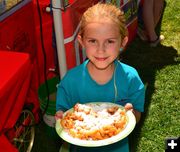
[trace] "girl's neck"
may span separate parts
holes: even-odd
[[[101,84],[105,84],[109,81],[110,81],[113,75],[114,71],[114,67],[115,67],[114,63],[113,63],[110,65],[105,69],[99,69],[97,68],[89,61],[88,65],[87,63],[87,68],[90,75],[93,80],[97,82],[97,83],[103,85]]]

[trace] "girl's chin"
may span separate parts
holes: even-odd
[[[107,61],[96,61],[98,60],[95,61],[91,60],[93,61],[89,60],[91,61],[87,64],[90,64],[88,66],[92,67],[90,68],[95,68],[99,70],[104,70],[110,67],[111,67],[112,64],[113,66],[113,60],[112,62],[110,61],[105,60]]]
[[[103,70],[107,69],[110,65],[111,64],[93,64],[95,68],[99,70]]]

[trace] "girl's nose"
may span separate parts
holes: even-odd
[[[103,43],[101,44],[99,44],[97,48],[97,51],[100,52],[104,52],[105,50],[105,44]]]

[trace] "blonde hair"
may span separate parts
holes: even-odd
[[[85,27],[88,23],[95,22],[99,22],[107,20],[109,20],[116,24],[118,26],[121,37],[121,39],[122,39],[129,34],[128,33],[125,23],[125,20],[124,13],[118,8],[114,5],[109,3],[97,3],[97,4],[87,9],[84,13],[81,19],[80,26],[79,34],[83,37],[83,35]]]

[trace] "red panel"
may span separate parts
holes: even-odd
[[[0,132],[4,131],[9,128],[13,127],[20,113],[25,102],[25,99],[28,91],[30,79],[31,68],[30,59],[28,54],[2,51],[0,51],[0,67],[1,71],[0,84]],[[11,145],[3,134],[1,134],[0,137],[0,143],[1,151],[4,152],[17,152],[17,149],[16,149]]]
[[[6,137],[6,136],[2,134],[1,136],[0,134],[0,152],[18,152],[18,150],[12,145],[10,143]]]
[[[26,52],[30,54],[31,60],[32,60],[35,58],[36,54],[36,47],[34,31],[33,17],[32,10],[32,3],[29,3],[23,7],[10,16],[1,22],[0,23],[0,49],[8,50],[13,51],[22,52]]]
[[[38,104],[38,97],[37,92],[39,84],[39,74],[38,70],[37,53],[36,44],[35,33],[35,29],[34,18],[32,8],[33,8],[33,4],[34,3],[30,2],[27,4],[7,18],[0,22],[0,50],[7,50],[13,52],[25,52],[29,54],[32,65],[32,71],[31,84],[29,90],[27,101],[32,103],[37,106],[35,106],[37,112]],[[11,73],[11,69],[7,69],[10,71]]]
[[[130,44],[134,39],[136,35],[137,28],[138,24],[138,20],[136,17],[133,21],[132,23],[131,21],[131,25],[130,23],[127,28],[128,28],[129,36],[128,44]]]
[[[12,127],[15,123],[20,113],[25,102],[25,99],[28,91],[30,80],[31,66],[29,56],[28,54],[11,52],[1,51],[0,52],[0,67],[1,71],[0,84],[0,131],[1,133],[2,129],[7,129]]]
[[[33,0],[33,9],[35,25],[35,30],[34,32],[36,37],[37,51],[37,56],[36,56],[38,64],[38,70],[39,74],[40,84],[44,82],[44,67],[45,63],[44,60],[42,47],[40,30],[40,26],[42,25],[42,29],[43,39],[46,56],[46,70],[48,74],[49,67],[50,68],[55,68],[55,61],[54,57],[55,55],[55,51],[52,45],[52,30],[53,26],[52,19],[52,14],[45,11],[46,7],[49,5],[50,1],[51,0],[39,0],[40,12],[38,12],[38,6],[36,2],[36,0]],[[40,14],[41,16],[42,22],[40,22]],[[48,77],[53,77],[49,75],[48,75]]]

